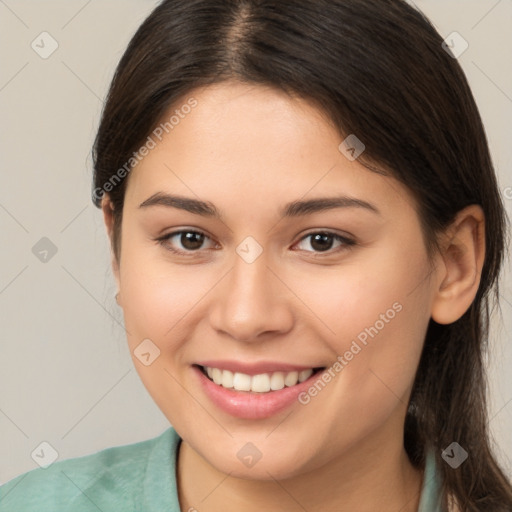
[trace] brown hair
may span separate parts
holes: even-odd
[[[367,147],[359,161],[379,173],[384,169],[401,181],[416,198],[429,253],[436,247],[436,235],[449,225],[459,211],[470,204],[480,204],[486,216],[486,257],[477,296],[468,311],[457,321],[447,326],[430,322],[405,421],[405,447],[414,465],[423,466],[427,447],[433,447],[443,483],[443,498],[454,497],[463,511],[512,511],[512,488],[490,450],[486,409],[486,384],[483,364],[492,299],[498,297],[498,279],[506,242],[506,218],[478,109],[459,63],[442,48],[442,38],[423,15],[401,0],[165,0],[151,13],[133,37],[115,72],[94,147],[94,202],[99,207],[102,195],[107,191],[114,207],[114,253],[120,258],[120,229],[126,180],[134,155],[170,108],[198,87],[231,79],[270,86],[309,100],[325,112],[342,134],[356,133]],[[455,441],[469,452],[469,458],[455,470],[442,460],[441,451]]]

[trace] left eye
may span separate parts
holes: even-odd
[[[311,233],[302,238],[299,244],[309,239],[309,244],[313,249],[313,251],[307,251],[307,249],[301,249],[309,252],[325,252],[331,250],[335,242],[339,242],[337,248],[355,245],[354,241],[337,234],[328,232],[314,232],[316,233]]]

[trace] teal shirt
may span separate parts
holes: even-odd
[[[128,445],[109,448],[91,455],[55,462],[46,469],[38,468],[16,477],[0,487],[0,512],[180,512],[176,480],[176,459],[180,438],[171,426],[160,435],[152,439]],[[420,505],[418,512],[441,512],[438,502],[439,482],[435,469],[435,461],[432,455],[427,459]]]

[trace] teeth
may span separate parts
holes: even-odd
[[[234,374],[233,383],[233,387],[235,390],[244,391],[250,391],[251,389],[251,377],[248,375],[240,373],[236,373]]]
[[[231,371],[227,370],[226,370],[222,372],[222,380],[221,385],[226,388],[232,388],[233,386],[234,379],[234,375]]]
[[[229,389],[234,389],[238,391],[249,391],[261,393],[272,391],[276,391],[284,388],[293,386],[308,379],[313,373],[313,369],[308,369],[300,371],[282,372],[265,373],[252,376],[238,372],[234,373],[228,370],[222,370],[217,368],[205,367],[205,370],[209,378],[216,384]]]
[[[284,381],[284,384],[289,387],[294,385],[297,384],[298,380],[298,373],[297,371],[293,371],[286,374]]]
[[[269,374],[259,374],[252,377],[251,391],[256,392],[266,392],[270,391],[270,378]]]
[[[222,382],[222,372],[221,370],[217,368],[213,368],[212,371],[212,378],[215,384],[216,384],[220,385]]]
[[[299,382],[302,382],[306,380],[313,374],[313,370],[312,369],[308,369],[306,370],[302,370],[299,374],[298,378]]]
[[[282,372],[274,372],[270,378],[270,388],[273,390],[279,390],[284,388],[285,386],[285,374]]]

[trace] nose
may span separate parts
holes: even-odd
[[[294,320],[292,306],[290,299],[292,294],[278,276],[276,271],[270,268],[264,253],[252,263],[248,263],[238,256],[235,257],[233,268],[215,289],[210,312],[210,325],[218,332],[228,335],[238,341],[248,342],[261,341],[265,338],[272,337],[289,332],[292,328]]]

